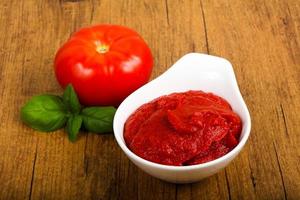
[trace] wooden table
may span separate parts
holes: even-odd
[[[236,0],[163,0],[125,0],[1,0],[0,7],[0,174],[0,199],[8,200],[19,199],[179,199],[300,199],[300,33],[300,2],[296,0],[261,1],[257,0],[240,1]],[[83,134],[75,144],[70,143],[63,130],[48,134],[42,134],[23,125],[19,115],[20,108],[31,96],[43,93],[61,94],[62,90],[55,80],[53,69],[53,59],[56,51],[72,32],[82,27],[100,23],[109,23],[126,25],[138,31],[150,45],[155,58],[155,66],[152,79],[162,73],[180,57],[189,52],[202,52],[227,58],[231,61],[234,67],[241,91],[250,110],[253,124],[250,138],[244,150],[226,169],[217,174],[198,183],[182,185],[170,184],[151,177],[133,165],[122,152],[112,135]]]

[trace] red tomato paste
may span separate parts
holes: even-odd
[[[125,141],[130,150],[140,157],[153,162],[162,164],[179,166],[192,165],[203,163],[216,159],[226,154],[234,148],[238,143],[240,135],[242,124],[238,115],[232,111],[231,107],[227,101],[222,98],[211,93],[207,93],[200,91],[187,91],[189,92],[175,93],[160,97],[150,102],[143,105],[139,108],[130,116],[126,122],[124,130],[124,135]]]

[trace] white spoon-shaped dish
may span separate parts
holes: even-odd
[[[251,121],[249,112],[239,90],[232,66],[229,61],[219,57],[196,53],[191,53],[184,56],[180,59],[171,67],[167,71],[157,78],[143,86],[134,92],[123,101],[117,110],[115,115],[113,124],[114,134],[118,144],[132,162],[147,173],[153,176],[166,181],[177,183],[188,183],[198,181],[206,177],[213,175],[226,166],[235,158],[244,146],[249,136],[251,127]],[[227,154],[215,160],[202,164],[187,166],[171,166],[154,163],[146,160],[138,156],[129,150],[125,143],[123,136],[123,131],[124,125],[128,117],[140,106],[158,97],[175,92],[184,92],[190,90],[201,90],[207,92],[211,92],[226,99],[230,104],[235,112],[241,117],[243,126],[239,143],[234,149]]]

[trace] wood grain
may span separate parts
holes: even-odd
[[[295,41],[299,38],[295,31],[299,18],[292,20],[289,11],[289,3],[285,2],[256,1],[228,3],[221,4],[217,1],[204,4],[210,53],[223,56],[232,61],[236,71],[241,90],[250,108],[253,125],[251,138],[248,147],[248,152],[243,152],[245,156],[241,156],[231,165],[227,169],[231,192],[231,197],[238,199],[245,197],[252,197],[248,194],[254,194],[257,199],[298,199],[300,190],[299,185],[299,148],[295,145],[299,138],[296,130],[288,136],[282,126],[286,126],[283,113],[290,116],[295,112],[299,112],[299,57],[292,54],[299,54],[299,46],[295,45],[293,50],[289,44],[291,39]],[[290,126],[299,131],[299,127],[294,116],[294,125]],[[292,1],[291,7],[299,9],[299,5]],[[286,180],[287,176],[293,177],[293,181]],[[218,15],[209,14],[217,11]],[[278,108],[282,116],[278,115]],[[239,162],[242,158],[244,161]]]
[[[1,0],[0,6],[0,93],[0,199],[173,199],[300,199],[300,116],[300,2],[292,0],[274,0],[268,1],[248,0],[244,1],[212,0],[162,0],[121,1],[99,0]],[[62,92],[53,75],[53,59],[56,51],[71,33],[82,27],[101,23],[123,24],[137,30],[145,39],[152,50],[155,60],[155,67],[152,75],[152,79],[165,71],[173,63],[183,55],[189,52],[202,52],[227,58],[233,64],[241,91],[250,110],[253,124],[250,138],[244,150],[226,169],[211,177],[197,183],[181,185],[170,184],[156,179],[146,174],[133,165],[122,152],[111,135],[96,135],[89,133],[82,134],[75,144],[70,143],[62,130],[49,134],[41,134],[23,125],[19,118],[20,107],[33,95],[44,93],[58,94]]]

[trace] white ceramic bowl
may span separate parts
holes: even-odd
[[[114,134],[118,144],[132,162],[147,173],[153,176],[166,181],[177,183],[188,183],[198,181],[206,177],[213,175],[226,166],[235,158],[244,146],[249,136],[251,127],[251,121],[248,109],[240,93],[236,80],[233,69],[229,61],[222,58],[203,54],[191,53],[184,56],[180,59],[162,75],[135,91],[122,102],[115,115],[113,124]],[[138,156],[129,150],[125,143],[123,136],[123,132],[124,124],[129,116],[139,107],[143,104],[163,95],[169,94],[175,92],[184,92],[190,90],[202,90],[208,92],[212,92],[226,99],[231,105],[234,111],[241,117],[243,125],[239,143],[234,149],[227,154],[215,160],[201,164],[189,166],[169,166],[155,163],[146,160]]]

